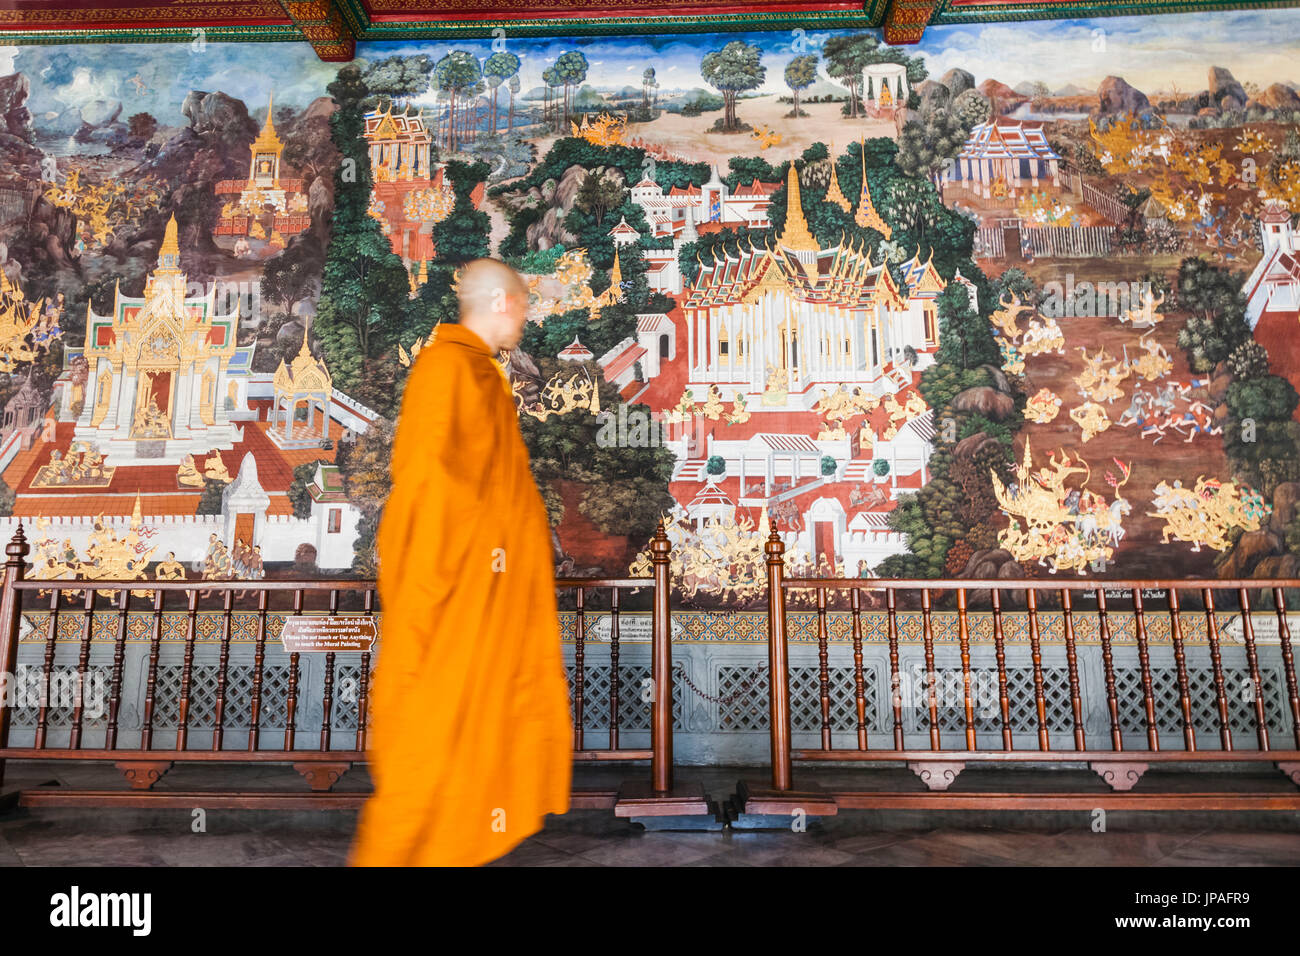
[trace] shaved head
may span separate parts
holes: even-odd
[[[458,283],[461,324],[477,335],[495,351],[510,350],[516,347],[521,339],[528,306],[528,289],[521,277],[510,267],[499,261],[488,259],[479,259],[469,263],[462,271]]]

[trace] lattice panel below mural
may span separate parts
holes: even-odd
[[[1033,667],[1012,668],[1006,670],[1009,724],[1014,733],[1037,732],[1038,724]],[[1069,732],[1073,727],[1068,668],[1044,668],[1042,674],[1047,730],[1052,733]],[[965,732],[963,674],[960,669],[936,669],[936,695],[939,701],[937,712],[940,732]],[[995,671],[980,669],[972,674],[972,695],[976,731],[980,733],[1001,732],[1000,694]],[[930,717],[924,683],[911,693],[911,710],[917,714],[916,729],[929,731]]]
[[[769,699],[766,666],[728,666],[718,667],[718,695],[728,702],[719,704],[719,731],[740,731],[765,730],[769,728],[768,709]],[[792,732],[819,732],[822,726],[820,668],[816,666],[792,666],[790,670],[791,720]],[[836,732],[857,732],[857,717],[855,698],[854,671],[853,667],[828,667],[828,691],[831,729]],[[876,697],[875,670],[864,667],[865,722],[869,731],[881,731]]]
[[[652,677],[649,664],[619,665],[619,730],[625,732],[650,731],[652,701],[642,699],[643,682]],[[584,668],[583,696],[584,700],[583,724],[584,730],[608,730],[610,725],[611,678],[613,669],[607,664],[587,664]],[[682,710],[684,695],[689,693],[681,676],[682,668],[678,664],[674,669],[676,691],[673,701],[673,726],[675,730],[682,730]],[[574,684],[577,669],[572,665],[566,665],[570,712],[574,710]]]
[[[112,666],[89,666],[83,682],[84,711],[82,724],[83,730],[106,728],[111,684]],[[50,706],[47,712],[47,728],[71,728],[73,724],[77,666],[55,666],[51,670],[48,701],[53,704],[66,699],[65,705]],[[11,719],[13,728],[36,728],[39,718],[39,696],[43,669],[21,664],[17,669],[17,684],[20,691],[16,697]],[[63,687],[71,697],[59,692]]]
[[[1193,724],[1199,747],[1212,748],[1217,745],[1219,722],[1213,668],[1188,668],[1188,686]],[[1256,733],[1255,711],[1249,671],[1245,668],[1223,668],[1224,682],[1229,714],[1229,726],[1234,736],[1247,734],[1253,747]],[[1146,722],[1141,670],[1136,668],[1116,668],[1115,681],[1121,731],[1126,734],[1146,734]],[[1182,735],[1182,717],[1176,667],[1152,667],[1151,676],[1158,733]],[[1277,670],[1260,668],[1266,719],[1271,734],[1285,733],[1289,728],[1283,701],[1283,675]]]

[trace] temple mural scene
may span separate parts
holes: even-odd
[[[1300,235],[1300,72],[1294,69],[1300,12],[1204,13],[1194,34],[1179,15],[929,28],[916,46],[888,46],[875,31],[833,30],[364,42],[344,65],[286,46],[269,72],[262,43],[0,47],[0,534],[25,525],[35,578],[232,579],[375,576],[375,541],[403,384],[442,323],[456,322],[458,269],[483,255],[510,262],[529,286],[530,319],[519,347],[501,357],[551,524],[557,574],[648,575],[651,538],[661,520],[672,542],[674,598],[690,609],[753,608],[763,601],[768,530],[783,537],[788,575],[909,578],[1295,577],[1300,570]]]

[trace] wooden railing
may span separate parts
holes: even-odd
[[[1150,787],[1132,789],[1152,764],[1262,763],[1274,765],[1300,787],[1300,699],[1286,608],[1286,591],[1300,587],[1297,580],[905,580],[784,577],[782,540],[773,532],[766,545],[769,586],[769,682],[771,785],[742,782],[737,805],[754,818],[802,810],[812,814],[834,814],[838,808],[913,808],[929,806],[1060,809],[1099,806],[1220,809],[1300,809],[1300,793],[1279,778],[1276,786],[1196,792],[1166,792]],[[820,741],[816,747],[793,746],[786,596],[809,591],[815,596],[820,707]],[[1115,791],[1100,805],[1095,787],[1018,793],[949,790],[968,762],[1000,764],[1087,764]],[[792,783],[794,762],[892,762],[908,765],[928,789],[823,791]],[[853,650],[853,728],[840,727],[838,746],[832,722],[828,619],[833,601],[846,606]],[[1008,694],[1007,633],[1011,618],[1030,644],[1034,723],[1031,742],[1016,744]],[[873,696],[883,712],[883,731],[871,739],[862,652],[864,601],[871,602],[867,614],[882,615],[889,652],[889,701]],[[1061,634],[1069,685],[1069,732],[1051,741],[1044,675],[1044,615],[1049,609]],[[1179,744],[1171,747],[1161,740],[1152,665],[1153,623],[1162,614],[1177,684]],[[1189,624],[1193,615],[1203,618],[1214,687],[1213,719],[1197,727],[1188,672]],[[955,662],[960,661],[960,694],[945,711],[951,729],[945,731],[939,708],[936,619],[947,604],[956,612]],[[1116,677],[1116,652],[1122,642],[1125,654],[1135,642],[1141,689],[1142,735],[1138,744],[1125,743]],[[1085,710],[1104,706],[1083,693],[1080,680],[1080,628],[1098,638],[1105,691],[1102,741],[1086,732]],[[1228,644],[1244,651],[1248,680],[1242,681],[1254,731],[1249,742],[1233,734],[1223,652]],[[1276,615],[1282,677],[1263,680],[1251,594],[1269,595]],[[975,623],[993,644],[988,676],[997,676],[997,719],[982,723],[976,719],[976,674],[972,664]],[[905,731],[900,645],[918,643],[923,646],[925,674],[914,729]],[[1240,646],[1222,632],[1220,617],[1229,603],[1239,612]],[[1282,739],[1271,737],[1266,699],[1283,703],[1275,718],[1285,729]],[[1133,641],[1119,641],[1115,623],[1121,615]],[[1108,600],[1118,590],[1131,609],[1118,611]],[[1163,609],[1152,609],[1152,590],[1165,592]],[[970,608],[975,598],[990,608],[986,617]],[[912,636],[899,627],[906,607]]]
[[[320,681],[320,731],[309,738],[300,732],[304,660],[299,652],[281,655],[288,667],[283,712],[271,722],[264,693],[268,677],[268,650],[277,651],[273,624],[285,615],[376,615],[376,583],[356,580],[232,581],[104,581],[25,579],[25,560],[29,550],[21,524],[7,547],[0,607],[0,661],[12,689],[17,683],[23,618],[45,614],[39,700],[30,746],[10,746],[11,724],[16,709],[0,694],[0,784],[6,760],[66,760],[111,762],[126,775],[131,790],[27,789],[18,794],[21,805],[267,807],[359,806],[366,792],[333,790],[352,765],[365,762],[372,652],[361,651],[352,694],[336,687],[341,652],[320,652],[312,666]],[[669,597],[669,543],[661,525],[652,543],[653,577],[618,579],[559,578],[557,588],[574,590],[577,602],[573,722],[575,760],[650,761],[650,774],[607,790],[574,789],[574,808],[611,808],[622,817],[712,813],[701,791],[674,786],[672,763],[672,660]],[[620,591],[648,588],[652,590],[652,716],[649,748],[621,748],[618,678]],[[594,589],[611,591],[611,656],[614,687],[607,748],[589,747],[583,727],[587,595]],[[311,792],[227,790],[203,793],[153,789],[154,784],[179,762],[288,763],[305,777]],[[179,612],[184,618],[180,688],[174,704],[175,737],[164,737],[159,719],[164,630],[178,638],[177,628],[165,626]],[[76,643],[75,684],[69,726],[55,730],[51,716],[59,705],[50,701],[60,643]],[[196,645],[204,628],[219,640],[215,685],[202,730],[196,725]],[[231,646],[237,629],[254,643],[251,685],[238,715],[230,681]],[[107,677],[107,708],[91,733],[88,725],[85,688],[93,682],[92,651],[97,651]],[[124,673],[129,632],[139,641],[147,629],[147,657],[133,682]],[[336,718],[343,707],[353,708],[354,731],[343,738],[335,733]],[[125,703],[139,715],[138,729],[120,726]],[[74,678],[65,659],[62,678]]]

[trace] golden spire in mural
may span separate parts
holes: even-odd
[[[862,188],[857,211],[855,217],[856,224],[862,227],[874,229],[882,234],[886,240],[891,239],[892,229],[880,216],[875,209],[870,195],[865,166],[865,141],[862,140]]]
[[[830,154],[831,178],[830,184],[825,198],[826,202],[836,204],[846,213],[850,211],[851,206],[849,202],[843,195],[837,178],[834,143],[832,142]]]
[[[278,135],[273,122],[273,92],[269,98],[267,118],[257,138],[252,145],[254,151],[267,150],[278,152],[283,148],[283,144]]]
[[[816,251],[819,247],[809,231],[802,207],[798,174],[791,161],[787,181],[787,211],[784,229],[778,243],[792,251]]]
[[[616,290],[621,286],[622,280],[621,267],[618,249],[616,245],[614,260],[610,276],[610,286],[611,290]]]
[[[159,267],[155,273],[175,274],[179,272],[179,263],[180,253],[178,239],[178,228],[174,212],[166,225],[164,238],[159,250]]]

